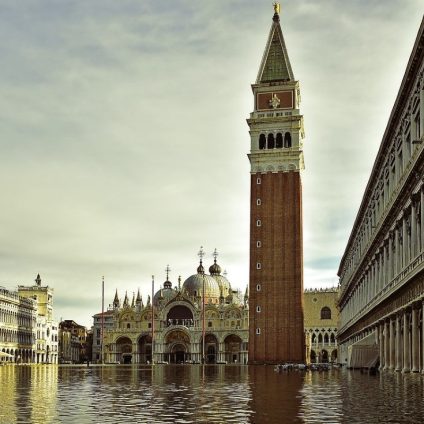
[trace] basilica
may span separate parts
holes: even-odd
[[[234,290],[217,262],[217,252],[214,253],[214,262],[209,268],[209,274],[206,273],[202,263],[203,251],[199,255],[201,259],[195,274],[191,275],[181,284],[181,276],[178,280],[178,285],[174,286],[169,280],[169,266],[166,271],[166,282],[144,303],[139,292],[130,299],[126,293],[121,303],[117,291],[109,310],[103,314],[108,324],[104,326],[103,349],[102,355],[104,362],[115,363],[191,363],[247,363],[249,322],[248,309],[248,291],[244,295],[238,290]]]

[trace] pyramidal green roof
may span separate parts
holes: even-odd
[[[275,81],[281,81],[294,80],[294,76],[292,70],[278,16],[275,13],[269,35],[256,82],[257,84]]]

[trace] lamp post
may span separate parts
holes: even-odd
[[[151,339],[152,363],[153,366],[154,362],[154,275],[152,275],[152,286],[151,307],[152,311],[151,322],[151,331],[152,329]]]
[[[104,276],[102,276],[102,306],[101,325],[101,363],[104,364]]]

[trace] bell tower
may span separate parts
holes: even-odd
[[[250,239],[249,318],[249,363],[254,364],[264,363],[301,362],[305,361],[303,310],[303,252],[302,229],[302,193],[301,172],[304,168],[303,153],[303,118],[299,111],[300,97],[299,83],[294,77],[280,24],[280,5],[274,2],[274,13],[271,27],[256,82],[252,86],[254,101],[254,110],[247,121],[250,129],[251,145],[249,156],[251,168]]]

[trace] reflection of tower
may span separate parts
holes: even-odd
[[[302,117],[299,112],[300,95],[299,82],[294,78],[280,25],[279,8],[274,6],[275,14],[256,82],[252,86],[254,97],[254,110],[248,120],[251,138],[251,150],[249,156],[251,167],[250,271],[249,294],[249,363],[273,363],[287,361],[304,362],[303,301],[302,191],[300,171],[304,168],[302,147],[304,134]]]

